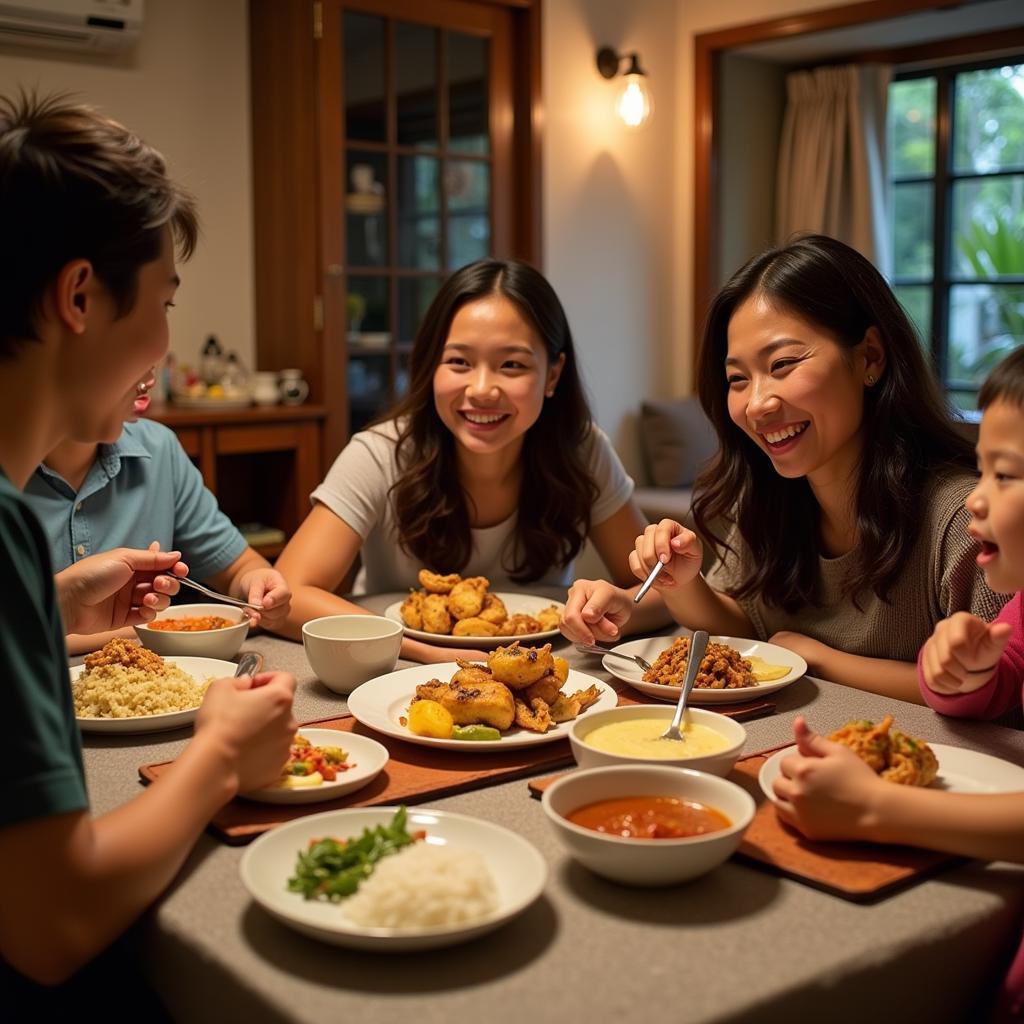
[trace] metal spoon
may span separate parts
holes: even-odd
[[[247,652],[240,657],[234,676],[237,677],[256,675],[262,666],[263,658],[261,654],[253,652]]]
[[[262,611],[264,607],[260,604],[256,604],[236,599],[226,595],[221,594],[202,585],[186,577],[172,577],[179,583],[192,588],[208,596],[229,604],[245,608],[251,608],[257,611]]]
[[[684,741],[685,737],[680,733],[680,726],[686,706],[709,641],[709,634],[702,630],[696,630],[691,637],[686,670],[682,687],[682,691],[671,724],[660,738],[679,741]]]
[[[652,666],[647,660],[638,655],[632,655],[607,649],[595,644],[576,643],[575,647],[579,652],[607,655],[620,658],[634,662],[638,666],[645,672],[651,671]]]

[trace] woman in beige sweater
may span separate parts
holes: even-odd
[[[769,639],[802,655],[814,675],[882,694],[920,702],[915,669],[916,653],[940,619],[963,609],[990,620],[1006,600],[989,590],[977,566],[963,502],[976,481],[974,450],[953,426],[950,413],[903,310],[881,275],[866,259],[843,243],[821,236],[809,236],[751,259],[716,297],[709,312],[698,369],[698,395],[719,436],[720,449],[697,483],[694,510],[697,533],[670,519],[651,526],[638,538],[629,562],[635,575],[643,579],[659,559],[666,564],[655,585],[678,623],[720,634]],[[616,639],[632,611],[628,593],[604,581],[579,580],[570,591],[563,631],[574,640]],[[714,545],[720,558],[706,579],[701,575],[702,537]]]

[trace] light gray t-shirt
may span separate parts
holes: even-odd
[[[335,461],[324,480],[310,497],[333,512],[362,537],[362,565],[352,591],[357,594],[401,591],[418,585],[417,575],[423,564],[403,551],[398,542],[389,492],[399,476],[396,458],[397,424],[393,420],[354,435]],[[612,516],[629,500],[635,487],[604,432],[594,425],[585,443],[584,460],[600,492],[591,511],[591,525],[600,524]],[[511,546],[516,520],[515,513],[495,526],[472,530],[472,555],[462,574],[487,576],[494,590],[519,586],[511,581],[503,560]],[[554,565],[537,583],[568,587],[573,578],[573,562],[563,567]]]
[[[767,640],[777,631],[794,631],[851,654],[912,662],[938,622],[958,611],[968,611],[989,622],[1010,596],[991,592],[975,560],[976,546],[966,530],[970,517],[963,504],[977,481],[967,473],[941,479],[933,484],[920,506],[920,531],[900,576],[884,602],[872,591],[859,593],[857,602],[844,590],[844,580],[861,555],[857,548],[837,558],[819,557],[821,605],[801,607],[793,612],[768,604],[759,596],[744,598],[739,602],[752,622],[757,639]],[[720,591],[726,591],[744,578],[752,565],[753,556],[734,527],[727,540],[739,556],[727,553],[707,574],[707,582]]]

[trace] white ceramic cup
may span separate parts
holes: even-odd
[[[321,617],[308,621],[302,628],[303,642],[308,660],[317,677],[332,691],[343,694],[349,693],[366,680],[393,671],[397,663],[404,631],[402,625],[382,616],[354,614],[346,614]]]
[[[276,405],[281,398],[279,387],[278,374],[273,371],[263,371],[253,374],[253,397],[258,405]]]
[[[282,402],[287,405],[301,404],[309,395],[309,386],[303,377],[300,369],[284,369],[280,371],[279,391]]]

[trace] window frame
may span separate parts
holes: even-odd
[[[949,326],[951,291],[956,285],[976,285],[987,280],[953,274],[952,243],[953,197],[957,182],[1024,175],[1024,165],[984,173],[956,171],[953,166],[954,81],[958,74],[1013,65],[1024,65],[1024,51],[1017,53],[918,67],[892,74],[892,82],[934,78],[936,82],[935,105],[935,145],[933,173],[929,175],[887,175],[890,189],[899,184],[929,184],[933,187],[932,222],[932,273],[931,282],[909,275],[892,274],[889,282],[894,286],[929,286],[931,291],[930,328],[926,339],[945,394],[976,392],[977,386],[973,381],[949,380]],[[999,279],[999,285],[1024,285],[1024,275],[1007,275]]]

